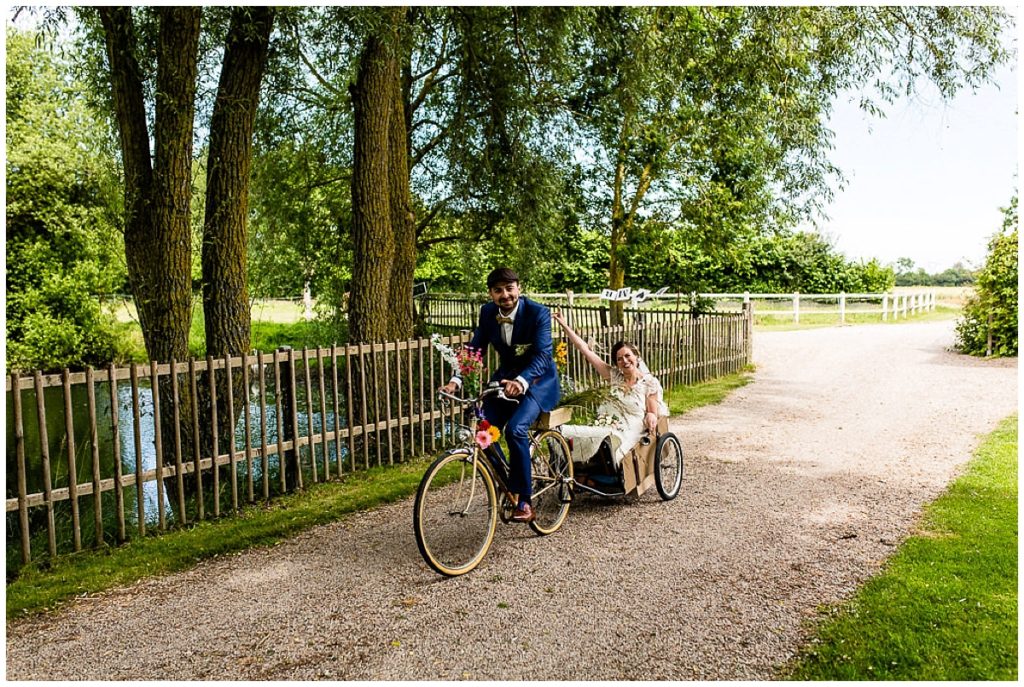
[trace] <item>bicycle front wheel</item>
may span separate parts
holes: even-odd
[[[532,462],[532,503],[535,519],[530,524],[535,532],[542,535],[551,534],[561,527],[566,517],[571,503],[573,474],[571,453],[568,445],[561,433],[553,430],[546,430],[534,436]]]
[[[477,463],[469,450],[457,450],[441,456],[428,468],[418,489],[414,507],[414,528],[417,544],[425,561],[438,573],[449,576],[456,576],[472,571],[485,556],[493,539],[497,520],[498,508],[494,485],[490,474],[481,464]]]

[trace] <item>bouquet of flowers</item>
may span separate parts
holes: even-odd
[[[461,376],[463,392],[467,396],[474,396],[479,392],[484,371],[482,352],[469,346],[461,346],[456,350],[442,343],[440,335],[435,333],[431,337],[433,347],[438,350],[442,358]]]
[[[463,389],[467,395],[475,396],[480,390],[484,368],[483,364],[482,351],[469,346],[461,346],[457,352],[457,360],[458,368],[462,378]]]
[[[497,442],[500,437],[500,432],[498,428],[490,424],[486,419],[481,419],[477,426],[477,431],[475,437],[477,443],[481,449],[487,449],[492,443]]]
[[[620,419],[614,415],[601,413],[603,414],[598,414],[593,423],[596,426],[603,426],[608,427],[614,430],[619,430],[622,428]]]

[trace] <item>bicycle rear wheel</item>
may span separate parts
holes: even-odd
[[[497,520],[498,507],[493,481],[489,472],[480,464],[474,461],[473,454],[468,450],[457,450],[441,456],[429,467],[418,488],[414,508],[414,530],[418,547],[425,561],[438,573],[448,576],[456,576],[472,571],[485,556],[493,539]]]
[[[572,499],[571,487],[573,476],[571,453],[568,445],[561,433],[553,430],[546,430],[534,436],[533,443],[532,468],[532,506],[536,518],[529,524],[537,534],[546,535],[555,532],[563,523],[567,515]]]

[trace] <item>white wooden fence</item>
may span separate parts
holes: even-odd
[[[741,311],[746,303],[752,304],[755,316],[774,316],[789,318],[795,323],[800,323],[802,315],[837,315],[840,323],[845,323],[848,315],[858,314],[878,315],[882,321],[903,319],[934,310],[936,306],[936,295],[934,291],[921,292],[845,293],[820,294],[786,293],[734,293],[650,294],[640,307],[656,308],[658,303],[687,303],[697,298],[713,301],[713,309],[718,312]],[[575,293],[568,291],[563,293],[538,293],[529,295],[549,304],[563,302],[570,304],[602,299],[600,294]]]

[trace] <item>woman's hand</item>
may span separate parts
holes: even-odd
[[[566,323],[565,317],[560,310],[552,310],[551,316],[561,327],[566,328],[567,324]]]
[[[644,425],[647,430],[648,431],[653,434],[655,433],[658,420],[657,416],[653,411],[649,411],[645,414],[644,421]]]

